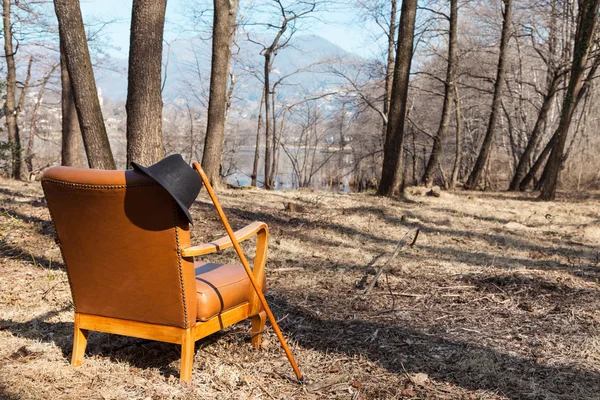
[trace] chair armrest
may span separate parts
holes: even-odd
[[[211,242],[183,249],[182,250],[182,257],[191,257],[209,254],[220,251],[233,246],[233,244],[228,236],[225,236]],[[267,230],[267,225],[263,222],[256,221],[233,233],[237,240],[241,242],[250,238],[262,230]]]

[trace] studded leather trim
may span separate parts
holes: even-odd
[[[124,185],[95,185],[74,183],[61,181],[56,180],[48,178],[43,178],[41,182],[49,182],[65,186],[81,188],[88,189],[122,189],[129,188],[144,187],[159,186],[159,183],[151,183]]]
[[[187,329],[188,327],[188,317],[187,304],[186,300],[184,283],[182,262],[182,258],[180,241],[179,237],[178,216],[178,207],[175,201],[173,201],[173,212],[174,220],[175,238],[177,246],[177,252],[180,284],[183,305],[184,317],[184,328]]]

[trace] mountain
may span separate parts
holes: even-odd
[[[190,84],[197,90],[203,87],[208,91],[210,72],[211,42],[196,37],[189,39],[181,39],[173,42],[169,48],[165,47],[163,57],[167,74],[163,96],[165,102],[173,102],[190,96]],[[275,59],[274,68],[270,80],[274,82],[282,77],[305,67],[325,60],[347,58],[358,59],[359,57],[340,48],[326,39],[316,35],[306,35],[293,37],[287,47],[279,51]],[[267,43],[270,38],[264,35],[253,35],[249,41],[247,37],[239,43],[240,50],[234,67],[236,74],[236,101],[253,105],[260,101],[260,83],[253,74],[261,77],[264,59],[260,52],[262,47],[254,42]],[[343,83],[343,79],[326,73],[324,65],[315,65],[310,71],[298,73],[285,79],[277,92],[287,99],[291,99],[302,96],[304,91],[315,93]],[[102,96],[117,100],[125,99],[127,92],[127,59],[112,58],[112,68],[96,70],[97,84],[101,91]]]

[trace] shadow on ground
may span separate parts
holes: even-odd
[[[179,377],[179,362],[181,358],[181,346],[174,344],[91,331],[89,335],[84,358],[84,364],[86,358],[99,357],[107,357],[114,362],[125,362],[136,368],[157,368],[164,377],[172,376]],[[52,311],[26,322],[18,322],[0,319],[0,330],[7,330],[16,336],[36,341],[40,341],[54,344],[60,349],[66,361],[70,362],[72,351],[74,326],[72,322],[48,322],[48,320],[71,308],[70,304],[59,311]],[[195,351],[217,341],[226,333],[222,331],[196,342]],[[2,392],[2,386],[0,386],[0,400]],[[175,362],[174,366],[170,365]]]
[[[600,391],[600,374],[565,365],[552,366],[529,359],[460,341],[453,341],[405,326],[358,320],[323,319],[305,309],[294,306],[280,296],[269,296],[269,301],[276,315],[287,315],[281,321],[281,328],[300,345],[324,353],[336,352],[351,356],[360,355],[380,364],[392,374],[423,373],[439,382],[446,382],[471,390],[496,392],[514,400],[528,398],[567,398],[593,399]],[[95,333],[90,334],[86,357],[103,356],[115,361],[126,362],[137,368],[158,368],[163,376],[178,375],[178,369],[169,365],[180,358],[179,346],[174,345],[114,335]],[[45,322],[65,309],[44,315],[23,323],[0,319],[0,328],[8,330],[15,335],[33,340],[54,343],[61,349],[66,359],[70,359],[73,324],[65,322]],[[197,349],[220,339],[221,335],[214,335],[197,343]]]
[[[568,366],[551,366],[528,359],[459,341],[453,341],[412,329],[408,326],[401,326],[358,320],[324,320],[277,297],[271,303],[278,314],[289,316],[282,322],[282,329],[293,337],[300,345],[322,352],[336,352],[351,355],[361,354],[371,360],[379,363],[389,371],[396,374],[409,373],[425,373],[438,381],[451,383],[467,389],[497,392],[511,399],[538,398],[554,398],[562,395],[571,398],[588,399],[600,397],[600,375]]]

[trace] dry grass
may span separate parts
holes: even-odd
[[[0,180],[0,398],[15,399],[59,398],[96,399],[501,399],[600,399],[600,195],[595,193],[542,204],[520,194],[463,192],[435,198],[414,196],[402,202],[368,195],[303,192],[225,191],[219,196],[235,227],[256,219],[269,223],[272,235],[268,267],[269,301],[310,385],[303,388],[294,383],[292,372],[272,332],[267,332],[263,349],[256,353],[249,344],[249,324],[240,325],[198,343],[191,385],[178,383],[179,353],[178,346],[97,333],[91,335],[83,367],[71,368],[68,363],[72,344],[72,305],[65,272],[39,185]],[[391,251],[407,229],[422,229],[417,245],[401,253],[386,271],[372,294],[365,299],[355,286],[372,257]],[[195,242],[211,239],[224,233],[204,191],[193,211],[198,222],[194,228]],[[307,212],[289,214],[282,203],[291,201],[303,205]],[[235,260],[235,252],[224,252],[217,259]]]

